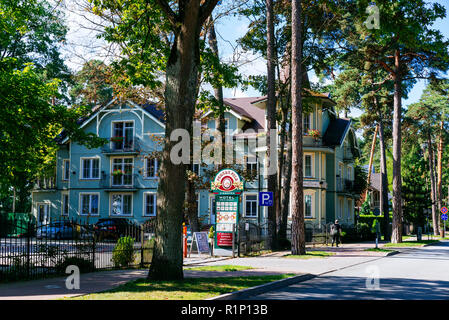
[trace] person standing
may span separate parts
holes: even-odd
[[[340,235],[342,228],[340,224],[339,225],[339,220],[335,220],[335,222],[331,227],[332,244],[332,248],[335,242],[337,248],[340,241]]]

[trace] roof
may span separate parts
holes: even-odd
[[[370,187],[375,190],[380,191],[381,185],[381,174],[379,173],[371,173],[370,182]]]
[[[232,110],[242,116],[250,120],[250,123],[243,129],[253,129],[257,132],[265,129],[265,110],[257,107],[252,104],[262,100],[261,97],[245,97],[243,98],[225,98],[223,103],[227,106]]]
[[[151,103],[147,103],[140,106],[154,117],[161,122],[165,124],[165,113],[160,108],[157,104]]]
[[[352,121],[348,119],[338,118],[337,119],[333,119],[331,120],[327,129],[323,137],[323,143],[326,145],[330,146],[341,145],[345,136],[347,131],[349,130],[351,122]]]

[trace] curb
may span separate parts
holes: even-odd
[[[269,291],[298,283],[309,280],[316,277],[318,275],[308,274],[303,274],[284,279],[275,281],[257,286],[225,294],[207,299],[205,300],[235,300],[244,299],[254,295],[257,295],[265,293]]]

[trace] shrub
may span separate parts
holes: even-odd
[[[78,267],[81,273],[84,273],[93,271],[92,261],[81,257],[73,256],[71,257],[67,257],[56,265],[56,269],[58,273],[65,273],[66,269],[69,265],[74,265]]]
[[[126,237],[122,237],[118,240],[116,245],[112,253],[112,261],[115,267],[127,267],[130,263],[134,261],[134,238],[127,236]]]

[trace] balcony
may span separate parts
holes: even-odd
[[[138,174],[124,174],[118,175],[108,174],[102,173],[100,184],[100,187],[106,191],[112,192],[117,191],[126,191],[128,192],[137,191],[138,187]]]
[[[56,184],[56,178],[54,177],[43,177],[45,178],[40,178],[36,179],[34,186],[34,190],[47,191],[53,191],[57,189]]]
[[[342,193],[354,193],[355,191],[355,186],[354,181],[337,177],[336,180],[336,191]]]
[[[102,153],[106,155],[135,155],[139,154],[141,150],[141,146],[140,139],[135,137],[133,139],[127,140],[122,137],[112,137],[110,142],[102,147]]]

